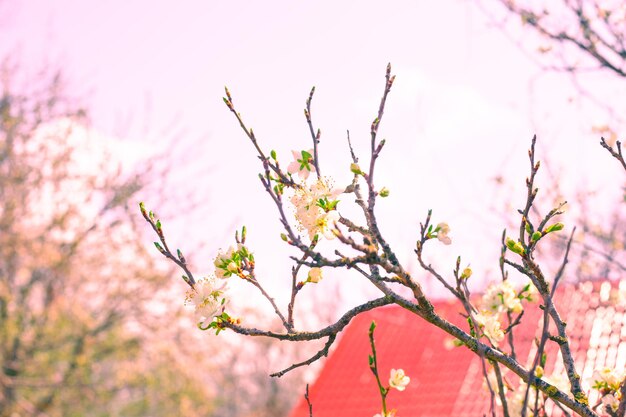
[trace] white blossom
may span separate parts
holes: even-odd
[[[309,149],[308,151],[292,151],[292,153],[294,160],[288,165],[287,169],[289,173],[293,175],[298,174],[301,179],[306,180],[313,169],[315,169],[312,157],[313,153],[313,149]]]
[[[403,391],[410,382],[410,378],[404,374],[404,370],[400,369],[391,369],[389,383],[390,387],[398,390],[399,391]]]
[[[483,311],[485,312],[475,314],[475,318],[482,330],[485,336],[496,346],[504,339],[504,333],[501,328],[501,324],[499,320],[499,314],[487,311]]]
[[[208,277],[200,280],[195,283],[194,287],[187,292],[186,297],[186,304],[193,306],[196,314],[199,318],[199,326],[206,327],[212,322],[214,317],[220,314],[227,302],[227,300],[224,294],[227,289],[227,283],[223,281],[219,283],[214,277]]]
[[[601,383],[605,383],[607,388],[612,389],[610,390],[618,391],[622,382],[624,379],[624,374],[608,367],[604,367],[603,369],[594,372],[592,377],[597,384]]]
[[[450,233],[450,228],[448,224],[444,222],[438,224],[436,228],[437,232],[437,239],[446,245],[450,245],[451,243],[451,239],[448,235],[449,231]]]
[[[236,250],[233,246],[230,246],[228,250],[224,254],[220,248],[214,261],[215,271],[215,275],[219,278],[225,278],[231,275],[225,273],[229,271],[228,266],[231,262],[233,255]]]

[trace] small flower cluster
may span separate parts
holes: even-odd
[[[226,252],[220,250],[214,261],[215,271],[215,276],[204,278],[196,282],[186,294],[185,304],[194,306],[195,312],[199,317],[198,327],[203,330],[214,328],[220,331],[219,322],[225,320],[232,320],[224,310],[229,301],[225,294],[227,290],[227,279],[233,275],[246,279],[250,279],[250,271],[254,266],[254,256],[241,242],[235,246],[231,246]],[[245,227],[242,232],[245,236]]]
[[[219,282],[215,277],[207,277],[196,282],[193,287],[186,294],[185,304],[194,305],[195,313],[200,317],[198,325],[201,329],[205,330],[209,328],[213,322],[215,317],[219,316],[224,313],[224,309],[229,300],[224,296],[227,289],[227,283],[224,281]]]
[[[335,234],[336,224],[340,218],[339,214],[336,209],[338,203],[337,196],[342,193],[342,190],[332,189],[330,180],[323,178],[318,178],[312,185],[308,186],[306,184],[296,189],[291,201],[296,210],[295,216],[300,226],[301,230],[306,230],[311,240],[317,235],[322,235],[328,239],[335,239]]]
[[[602,402],[605,407],[613,412],[617,412],[621,398],[621,392],[620,387],[625,381],[626,375],[622,372],[615,371],[607,367],[606,367],[599,371],[595,371],[593,375],[594,383],[593,388],[598,390],[600,393],[602,398]]]
[[[233,275],[246,279],[249,273],[246,269],[246,265],[254,265],[254,256],[242,243],[238,243],[237,246],[231,246],[225,253],[220,250],[214,261],[215,271],[215,275],[219,278],[227,278]]]
[[[496,284],[489,286],[482,298],[482,303],[483,307],[492,313],[497,314],[507,311],[519,314],[523,309],[521,300],[509,280],[506,280]]]
[[[522,300],[532,301],[534,295],[535,287],[529,283],[519,293],[515,291],[512,285],[507,279],[497,284],[493,284],[488,287],[482,298],[482,308],[480,312],[475,315],[476,322],[482,330],[484,335],[496,346],[504,339],[504,332],[501,327],[500,318],[502,314],[507,312],[519,314],[523,311]]]
[[[501,327],[500,319],[498,314],[495,314],[488,311],[484,311],[476,314],[475,318],[478,325],[482,330],[483,334],[489,339],[494,346],[498,346],[498,343],[504,340],[504,332]]]

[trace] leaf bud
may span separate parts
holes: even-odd
[[[539,231],[537,231],[533,233],[531,237],[531,241],[534,242],[538,241],[542,236],[542,233]]]
[[[562,230],[564,228],[564,224],[559,222],[547,227],[545,232],[546,234],[549,233]]]
[[[506,244],[507,248],[513,252],[518,254],[521,255],[524,253],[524,249],[520,242],[514,240],[510,238],[506,238]]]

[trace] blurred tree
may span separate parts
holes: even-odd
[[[3,66],[0,93],[0,417],[37,416],[208,416],[212,408],[211,393],[201,382],[202,375],[188,363],[194,356],[184,357],[178,353],[175,335],[179,316],[159,307],[167,297],[168,281],[140,242],[134,196],[147,185],[151,162],[139,169],[129,170],[110,144],[96,137],[88,128],[86,114],[64,96],[60,77],[43,77],[24,88],[16,88],[16,69]],[[165,339],[172,343],[153,343]]]

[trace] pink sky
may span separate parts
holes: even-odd
[[[196,147],[175,160],[186,183],[205,202],[202,209],[175,223],[176,246],[186,249],[196,241],[207,242],[206,263],[197,268],[208,273],[214,249],[230,245],[231,226],[247,224],[260,271],[270,289],[278,291],[287,284],[287,249],[280,245],[279,226],[271,201],[264,194],[256,177],[260,167],[252,148],[222,102],[224,84],[230,87],[237,108],[255,131],[265,149],[276,149],[285,162],[291,149],[308,149],[310,142],[302,110],[311,85],[318,87],[313,106],[314,124],[322,129],[321,160],[324,173],[347,185],[349,160],[345,138],[347,128],[363,160],[367,160],[368,129],[377,109],[388,61],[397,77],[379,134],[388,142],[379,162],[377,184],[391,189],[391,196],[377,205],[382,226],[403,262],[410,265],[418,226],[429,208],[434,209],[434,222],[447,221],[452,228],[453,246],[434,245],[427,253],[447,272],[458,254],[472,264],[478,284],[497,267],[499,236],[506,223],[493,209],[504,209],[508,203],[494,186],[493,178],[501,174],[520,192],[527,172],[526,150],[534,133],[539,135],[540,160],[548,153],[566,191],[583,182],[595,188],[620,174],[591,132],[591,126],[609,122],[599,110],[573,100],[578,95],[568,80],[559,75],[544,75],[472,2],[459,0],[423,1],[262,1],[223,2],[209,1],[167,2],[117,0],[104,2],[27,0],[0,3],[0,54],[10,54],[33,74],[44,65],[62,68],[73,94],[87,98],[95,129],[105,134],[142,142],[153,148],[172,140],[171,125],[184,130],[179,148]],[[617,103],[625,88],[602,74],[591,80],[609,103]],[[498,14],[497,2],[482,0],[482,6]],[[518,191],[512,205],[521,206],[524,196]],[[540,187],[549,185],[545,170],[540,177]],[[617,192],[621,183],[616,178],[613,185]],[[532,37],[524,37],[525,42],[534,46]]]

